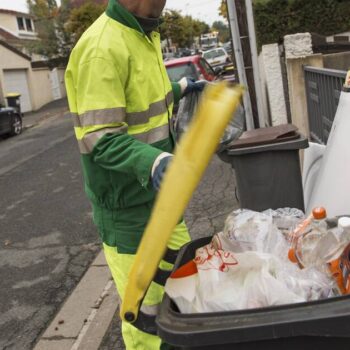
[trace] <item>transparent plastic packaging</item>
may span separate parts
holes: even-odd
[[[290,245],[288,238],[278,227],[282,227],[284,231],[293,227],[294,233],[301,229],[306,230],[319,237],[325,226],[324,220],[318,220],[310,224],[310,220],[305,223],[302,219],[304,215],[301,211],[289,208],[271,210],[261,213],[243,209],[234,211],[227,217],[223,231],[215,235],[210,244],[197,250],[195,259],[191,262],[190,274],[186,273],[182,279],[176,271],[168,280],[166,287],[166,291],[175,302],[183,313],[200,312],[211,312],[227,310],[246,309],[318,300],[328,298],[339,295],[336,280],[325,263],[325,269],[313,265],[300,269],[298,265],[291,262],[288,258],[288,252]],[[309,247],[314,246],[314,242],[310,233]]]
[[[178,141],[183,134],[187,129],[195,113],[201,97],[201,92],[196,91],[188,94],[183,98],[180,101],[175,123],[175,130],[177,135]],[[227,144],[239,138],[245,129],[245,113],[243,107],[239,105],[234,115],[225,130],[224,134],[221,139],[217,152],[221,152],[225,149]]]
[[[224,230],[214,236],[214,242],[217,246],[227,250],[235,252],[254,251],[272,254],[284,259],[288,250],[288,243],[275,224],[271,215],[266,215],[266,214],[244,209],[240,209],[233,212],[228,216],[225,222]]]
[[[319,218],[314,212],[312,218],[308,217],[303,224],[308,223],[305,225],[301,225],[301,229],[294,232],[291,242],[293,254],[290,255],[291,260],[298,263],[300,267],[308,267],[315,266],[323,270],[328,269],[327,264],[339,258],[348,244],[350,243],[350,218],[343,217],[338,220],[338,227],[329,230],[326,220],[326,214],[325,210]]]

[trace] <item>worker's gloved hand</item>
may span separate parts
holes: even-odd
[[[160,187],[162,181],[167,168],[169,164],[172,159],[173,155],[169,153],[164,152],[159,156],[158,157],[155,161],[152,168],[152,174],[151,176],[152,184],[155,190],[158,191]]]
[[[188,95],[187,94],[195,91],[199,91],[199,92],[203,90],[207,82],[208,81],[202,80],[195,81],[193,78],[188,78],[184,77],[179,81],[180,87],[181,85],[182,96]]]

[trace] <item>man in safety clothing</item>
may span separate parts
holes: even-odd
[[[70,109],[74,120],[75,132],[81,155],[86,192],[92,204],[94,221],[102,239],[107,262],[110,268],[120,296],[123,298],[129,271],[153,206],[156,194],[175,145],[175,138],[171,120],[173,104],[190,91],[203,89],[203,85],[187,79],[182,80],[178,83],[170,83],[162,59],[160,36],[157,30],[160,15],[165,5],[166,0],[110,0],[106,12],[85,32],[72,52],[66,74],[66,84]],[[160,349],[161,343],[159,338],[140,331],[130,324],[122,323],[123,338],[127,349]],[[155,311],[162,298],[163,288],[156,283],[152,283],[143,302],[142,310],[147,313]],[[181,222],[175,229],[168,246],[172,249],[178,249],[190,239],[185,223]]]

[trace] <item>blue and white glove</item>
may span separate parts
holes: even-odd
[[[207,81],[205,80],[200,80],[196,81],[192,78],[183,77],[179,82],[181,88],[182,96],[182,97],[188,94],[189,93],[196,91],[200,92],[203,91],[204,88],[207,83]]]
[[[169,153],[163,152],[156,159],[153,165],[151,175],[152,184],[155,190],[159,191],[160,186],[167,168],[172,159],[173,155]]]

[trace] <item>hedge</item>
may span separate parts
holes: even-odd
[[[272,0],[265,2],[256,1],[254,7],[257,37],[259,46],[271,43],[282,42],[284,35],[305,32],[310,32],[322,35],[330,35],[347,31],[350,31],[350,0]]]

